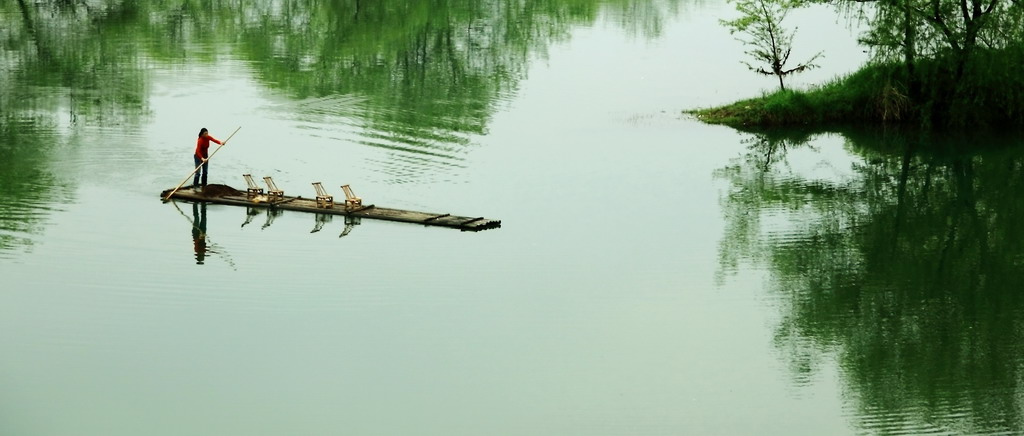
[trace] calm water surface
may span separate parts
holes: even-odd
[[[1022,431],[1022,224],[1021,136],[924,137],[894,130],[746,133],[700,123],[679,114],[684,109],[727,103],[773,89],[773,80],[753,75],[740,62],[744,48],[717,23],[733,13],[725,3],[678,0],[504,2],[322,2],[281,0],[260,7],[209,1],[136,6],[128,2],[7,2],[0,10],[0,435],[637,434],[835,434],[1016,433]],[[269,175],[289,194],[312,196],[316,180],[339,196],[341,183],[376,205],[502,219],[503,228],[476,233],[382,222],[159,201],[158,194],[185,179],[199,127],[222,139],[240,125],[242,130],[212,160],[211,182],[243,187],[242,174]],[[798,50],[825,51],[823,66],[791,83],[803,87],[852,71],[865,60],[852,32],[828,9],[809,9],[791,15]],[[196,250],[201,229],[207,249]]]

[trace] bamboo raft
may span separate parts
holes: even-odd
[[[454,228],[464,231],[477,231],[501,227],[501,221],[479,217],[458,216],[446,213],[431,213],[378,207],[372,204],[364,205],[359,197],[355,197],[346,184],[342,187],[346,196],[344,201],[335,203],[332,196],[327,194],[318,182],[313,184],[317,192],[316,197],[306,198],[299,196],[285,196],[281,190],[277,189],[272,180],[266,180],[270,189],[265,193],[253,184],[251,178],[245,175],[250,188],[246,191],[241,191],[226,185],[211,184],[200,190],[190,186],[183,189],[169,189],[162,192],[161,197],[165,201],[176,199],[195,202],[206,202],[216,204],[305,212],[421,224],[427,226]]]

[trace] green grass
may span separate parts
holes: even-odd
[[[920,90],[916,99],[911,97],[905,70],[901,64],[871,64],[850,75],[809,90],[792,90],[780,91],[718,107],[684,111],[707,123],[756,128],[791,126],[810,126],[834,124],[872,124],[891,123],[937,128],[947,127],[960,128],[1024,126],[1024,76],[1018,70],[1024,63],[1024,47],[997,51],[981,51],[976,53],[959,78],[948,68],[951,63],[940,59],[921,60],[917,65],[917,77]]]

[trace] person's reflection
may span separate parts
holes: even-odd
[[[193,218],[192,233],[196,263],[200,265],[204,264],[207,249],[206,230],[206,203],[193,203]]]

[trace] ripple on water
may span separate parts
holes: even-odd
[[[341,149],[309,149],[310,153],[323,156],[336,155],[350,162],[355,159],[361,160],[365,167],[371,167],[375,173],[386,176],[389,182],[402,184],[417,181],[433,181],[439,179],[450,179],[452,173],[464,169],[466,156],[471,144],[470,136],[481,128],[465,121],[465,117],[450,115],[439,115],[413,109],[397,109],[382,105],[375,105],[364,98],[344,95],[336,95],[306,99],[274,106],[272,110],[297,123],[300,129],[328,144],[353,144],[358,146]]]
[[[37,183],[37,180],[29,180],[10,187],[12,191],[0,196],[0,257],[6,258],[13,257],[14,252],[28,249],[35,244],[37,235],[42,234],[52,214],[65,210],[61,205],[66,199],[62,197],[60,203],[53,200],[64,194],[51,191],[63,189],[47,184]]]

